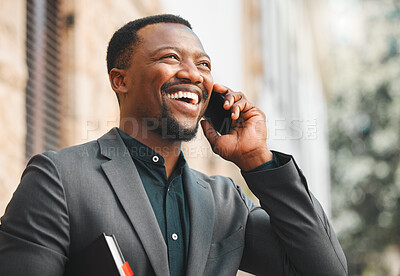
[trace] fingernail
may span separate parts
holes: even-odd
[[[227,99],[224,104],[225,105],[229,105],[229,101]]]
[[[235,114],[233,113],[231,113],[231,117],[233,118]]]

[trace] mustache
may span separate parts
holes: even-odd
[[[202,92],[202,100],[203,100],[207,99],[208,95],[209,94],[207,90],[198,86],[199,85],[194,84],[189,81],[181,81],[179,82],[168,82],[164,83],[161,87],[161,91],[164,93],[169,88],[176,85],[189,84],[197,86]]]

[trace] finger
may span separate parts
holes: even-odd
[[[239,102],[234,104],[231,109],[231,113],[232,111],[231,117],[233,120],[237,120],[240,116],[241,111],[243,111],[245,107],[247,102],[242,101],[244,102]]]
[[[205,136],[211,145],[212,148],[214,148],[214,146],[219,138],[220,138],[220,136],[217,132],[211,125],[207,120],[202,120],[200,123],[203,130],[203,132]]]
[[[239,101],[234,103],[232,107],[231,108],[231,117],[233,120],[237,120],[240,116],[242,114],[243,114],[253,107],[252,106],[247,100],[243,99],[242,99]]]
[[[213,86],[213,91],[218,92],[216,93],[221,93],[223,94],[227,92],[232,91],[232,90],[225,86],[220,84],[215,83]]]
[[[236,92],[230,91],[232,92],[228,92],[225,96],[224,109],[228,110],[232,107],[234,103],[243,100],[241,99],[246,99],[245,95],[241,92]]]

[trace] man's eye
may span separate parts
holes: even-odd
[[[211,69],[211,65],[207,62],[201,62],[200,65],[204,66],[210,69]]]
[[[178,60],[178,57],[176,55],[172,54],[168,55],[167,55],[162,58],[169,58]]]

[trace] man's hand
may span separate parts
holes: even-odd
[[[232,111],[232,126],[229,134],[220,136],[206,120],[200,121],[205,135],[211,145],[214,152],[223,158],[236,164],[241,170],[246,171],[250,170],[264,163],[273,159],[273,155],[269,150],[266,145],[267,132],[265,116],[263,112],[249,102],[243,93],[239,92],[235,92],[230,89],[218,84],[214,84],[213,91],[219,93],[226,93],[225,98],[224,109]]]

